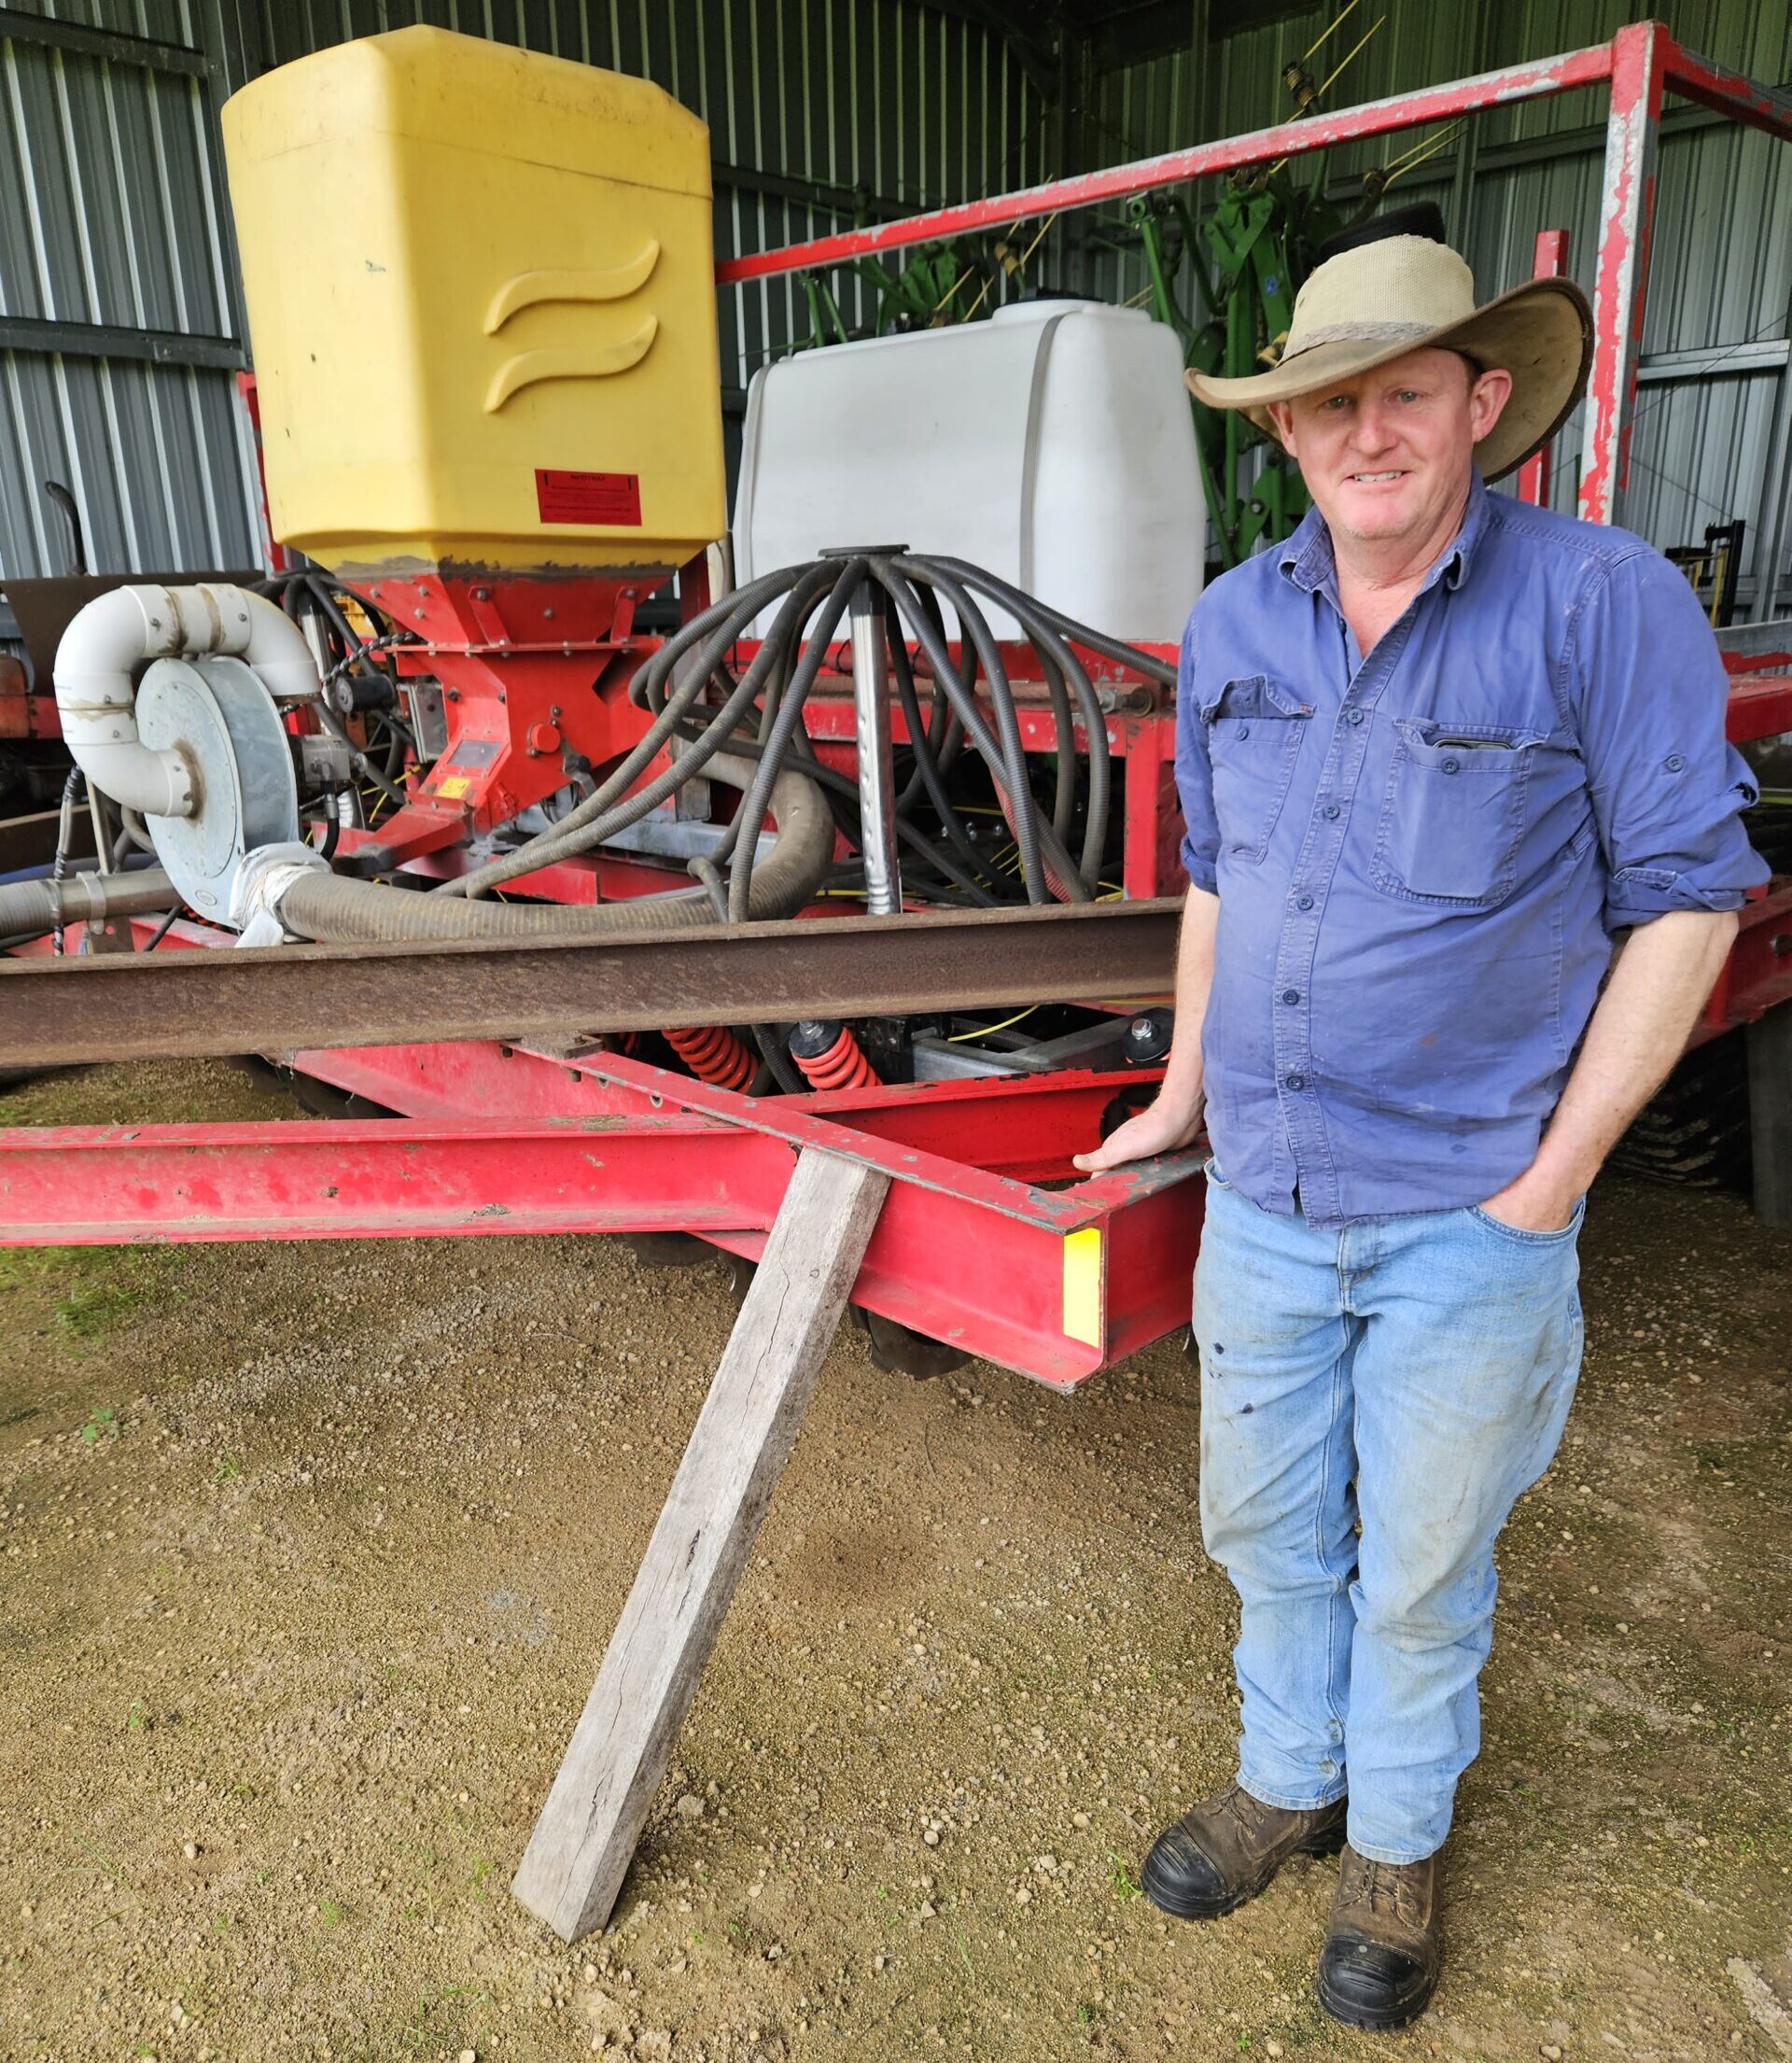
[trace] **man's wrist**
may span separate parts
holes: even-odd
[[[1191,1120],[1198,1114],[1204,1100],[1204,1083],[1201,1072],[1197,1069],[1186,1074],[1177,1074],[1168,1071],[1154,1100],[1155,1106],[1184,1120]]]

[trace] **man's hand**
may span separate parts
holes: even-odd
[[[1577,1189],[1564,1190],[1561,1185],[1538,1177],[1535,1165],[1481,1205],[1483,1213],[1515,1228],[1541,1232],[1563,1231],[1572,1220],[1581,1191]]]
[[[1075,1168],[1085,1173],[1099,1173],[1130,1162],[1189,1146],[1199,1131],[1204,1101],[1197,1091],[1190,1108],[1179,1109],[1177,1101],[1168,1100],[1161,1094],[1151,1106],[1124,1122],[1092,1152],[1072,1156]]]
[[[1562,1231],[1613,1145],[1677,1059],[1736,935],[1739,920],[1734,912],[1673,911],[1631,932],[1617,952],[1570,1077],[1530,1169],[1480,1206],[1489,1214],[1519,1229]]]

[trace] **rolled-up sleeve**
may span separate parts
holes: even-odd
[[[1597,828],[1609,875],[1603,922],[1610,933],[1678,910],[1721,911],[1741,907],[1747,890],[1768,879],[1770,870],[1749,845],[1740,816],[1758,795],[1746,764],[1725,738],[1728,683],[1715,638],[1688,582],[1660,554],[1643,549],[1602,566],[1578,610],[1569,666],[1569,685]]]
[[[1209,892],[1215,892],[1219,835],[1214,810],[1207,731],[1194,681],[1195,653],[1199,605],[1186,625],[1179,654],[1176,723],[1175,775],[1184,825],[1181,860],[1191,884]]]

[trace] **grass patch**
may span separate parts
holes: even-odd
[[[0,1300],[12,1299],[17,1316],[28,1322],[35,1318],[72,1345],[85,1346],[104,1339],[144,1308],[170,1301],[177,1293],[177,1276],[190,1256],[183,1247],[154,1246],[105,1248],[0,1248]]]

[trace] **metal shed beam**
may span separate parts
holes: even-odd
[[[72,21],[24,13],[15,8],[0,7],[0,38],[39,45],[69,53],[123,63],[153,71],[206,77],[211,68],[204,51],[120,32],[91,28]]]

